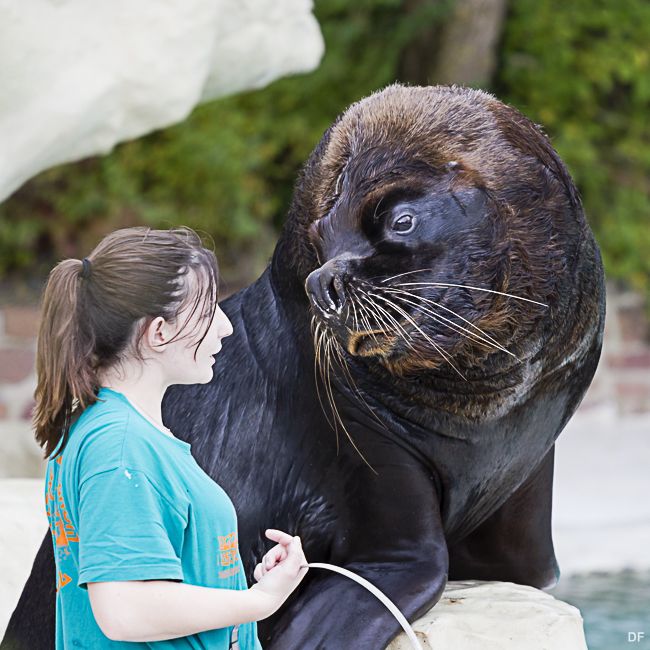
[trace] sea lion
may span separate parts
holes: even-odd
[[[375,583],[413,620],[436,604],[448,578],[506,580],[544,588],[559,576],[550,531],[554,441],[579,403],[592,378],[600,355],[604,316],[604,283],[600,256],[570,175],[542,131],[517,111],[484,92],[457,87],[408,87],[393,85],[349,107],[327,131],[300,173],[286,223],[268,268],[258,280],[222,303],[235,328],[217,359],[211,384],[171,387],[163,401],[165,423],[191,445],[198,462],[231,496],[238,512],[240,551],[249,575],[265,549],[263,530],[270,525],[301,535],[308,560],[343,565]],[[340,576],[312,570],[299,591],[274,618],[259,625],[264,647],[286,650],[382,649],[398,631],[398,625],[373,597]],[[54,581],[51,543],[46,536],[1,648],[46,649],[53,644]]]

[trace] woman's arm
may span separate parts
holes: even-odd
[[[117,641],[156,641],[190,635],[207,630],[225,627],[264,618],[272,614],[283,601],[257,589],[257,585],[247,590],[237,591],[204,587],[162,580],[150,581],[119,581],[88,583],[88,588],[92,611],[101,630],[109,639]]]
[[[163,580],[141,581],[118,581],[87,583],[92,611],[102,632],[111,640],[138,642],[164,640],[266,618],[276,611],[305,575],[307,569],[301,569],[306,563],[299,538],[283,537],[275,540],[286,547],[286,557],[261,576],[258,583],[249,589],[240,591],[205,587]]]

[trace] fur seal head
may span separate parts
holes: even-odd
[[[588,245],[597,266],[599,258],[574,185],[566,169],[541,129],[515,110],[482,91],[457,87],[407,87],[395,84],[351,106],[331,126],[307,162],[298,183],[283,237],[291,241],[292,253],[285,263],[304,285],[311,304],[316,345],[327,339],[340,355],[386,371],[395,379],[427,376],[450,383],[511,376],[508,385],[516,385],[526,378],[564,363],[569,342],[587,335],[579,321],[592,321],[598,301],[578,320],[570,312],[579,290],[575,280],[586,258],[581,249]]]

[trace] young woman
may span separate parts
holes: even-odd
[[[62,260],[51,272],[44,293],[38,342],[35,434],[48,459],[45,496],[56,560],[56,650],[146,647],[219,650],[260,648],[255,622],[274,613],[304,577],[306,561],[298,538],[273,529],[265,534],[276,543],[255,569],[256,584],[248,589],[238,549],[236,515],[228,495],[195,463],[189,444],[179,439],[162,423],[161,402],[168,385],[210,382],[222,340],[232,333],[232,325],[217,303],[218,272],[215,258],[193,231],[183,228],[164,231],[130,227],[108,235],[87,258]]]

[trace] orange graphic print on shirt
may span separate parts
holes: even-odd
[[[240,571],[238,549],[237,532],[233,532],[225,536],[218,536],[219,548],[219,552],[218,563],[221,568],[218,574],[220,578],[227,578],[236,574]]]
[[[68,510],[63,498],[61,484],[53,485],[54,479],[54,467],[49,468],[45,496],[45,504],[48,520],[56,551],[57,578],[56,585],[57,591],[71,582],[72,578],[61,570],[61,563],[70,556],[69,544],[79,541],[77,533],[69,518]],[[55,461],[60,467],[62,458],[60,454]]]

